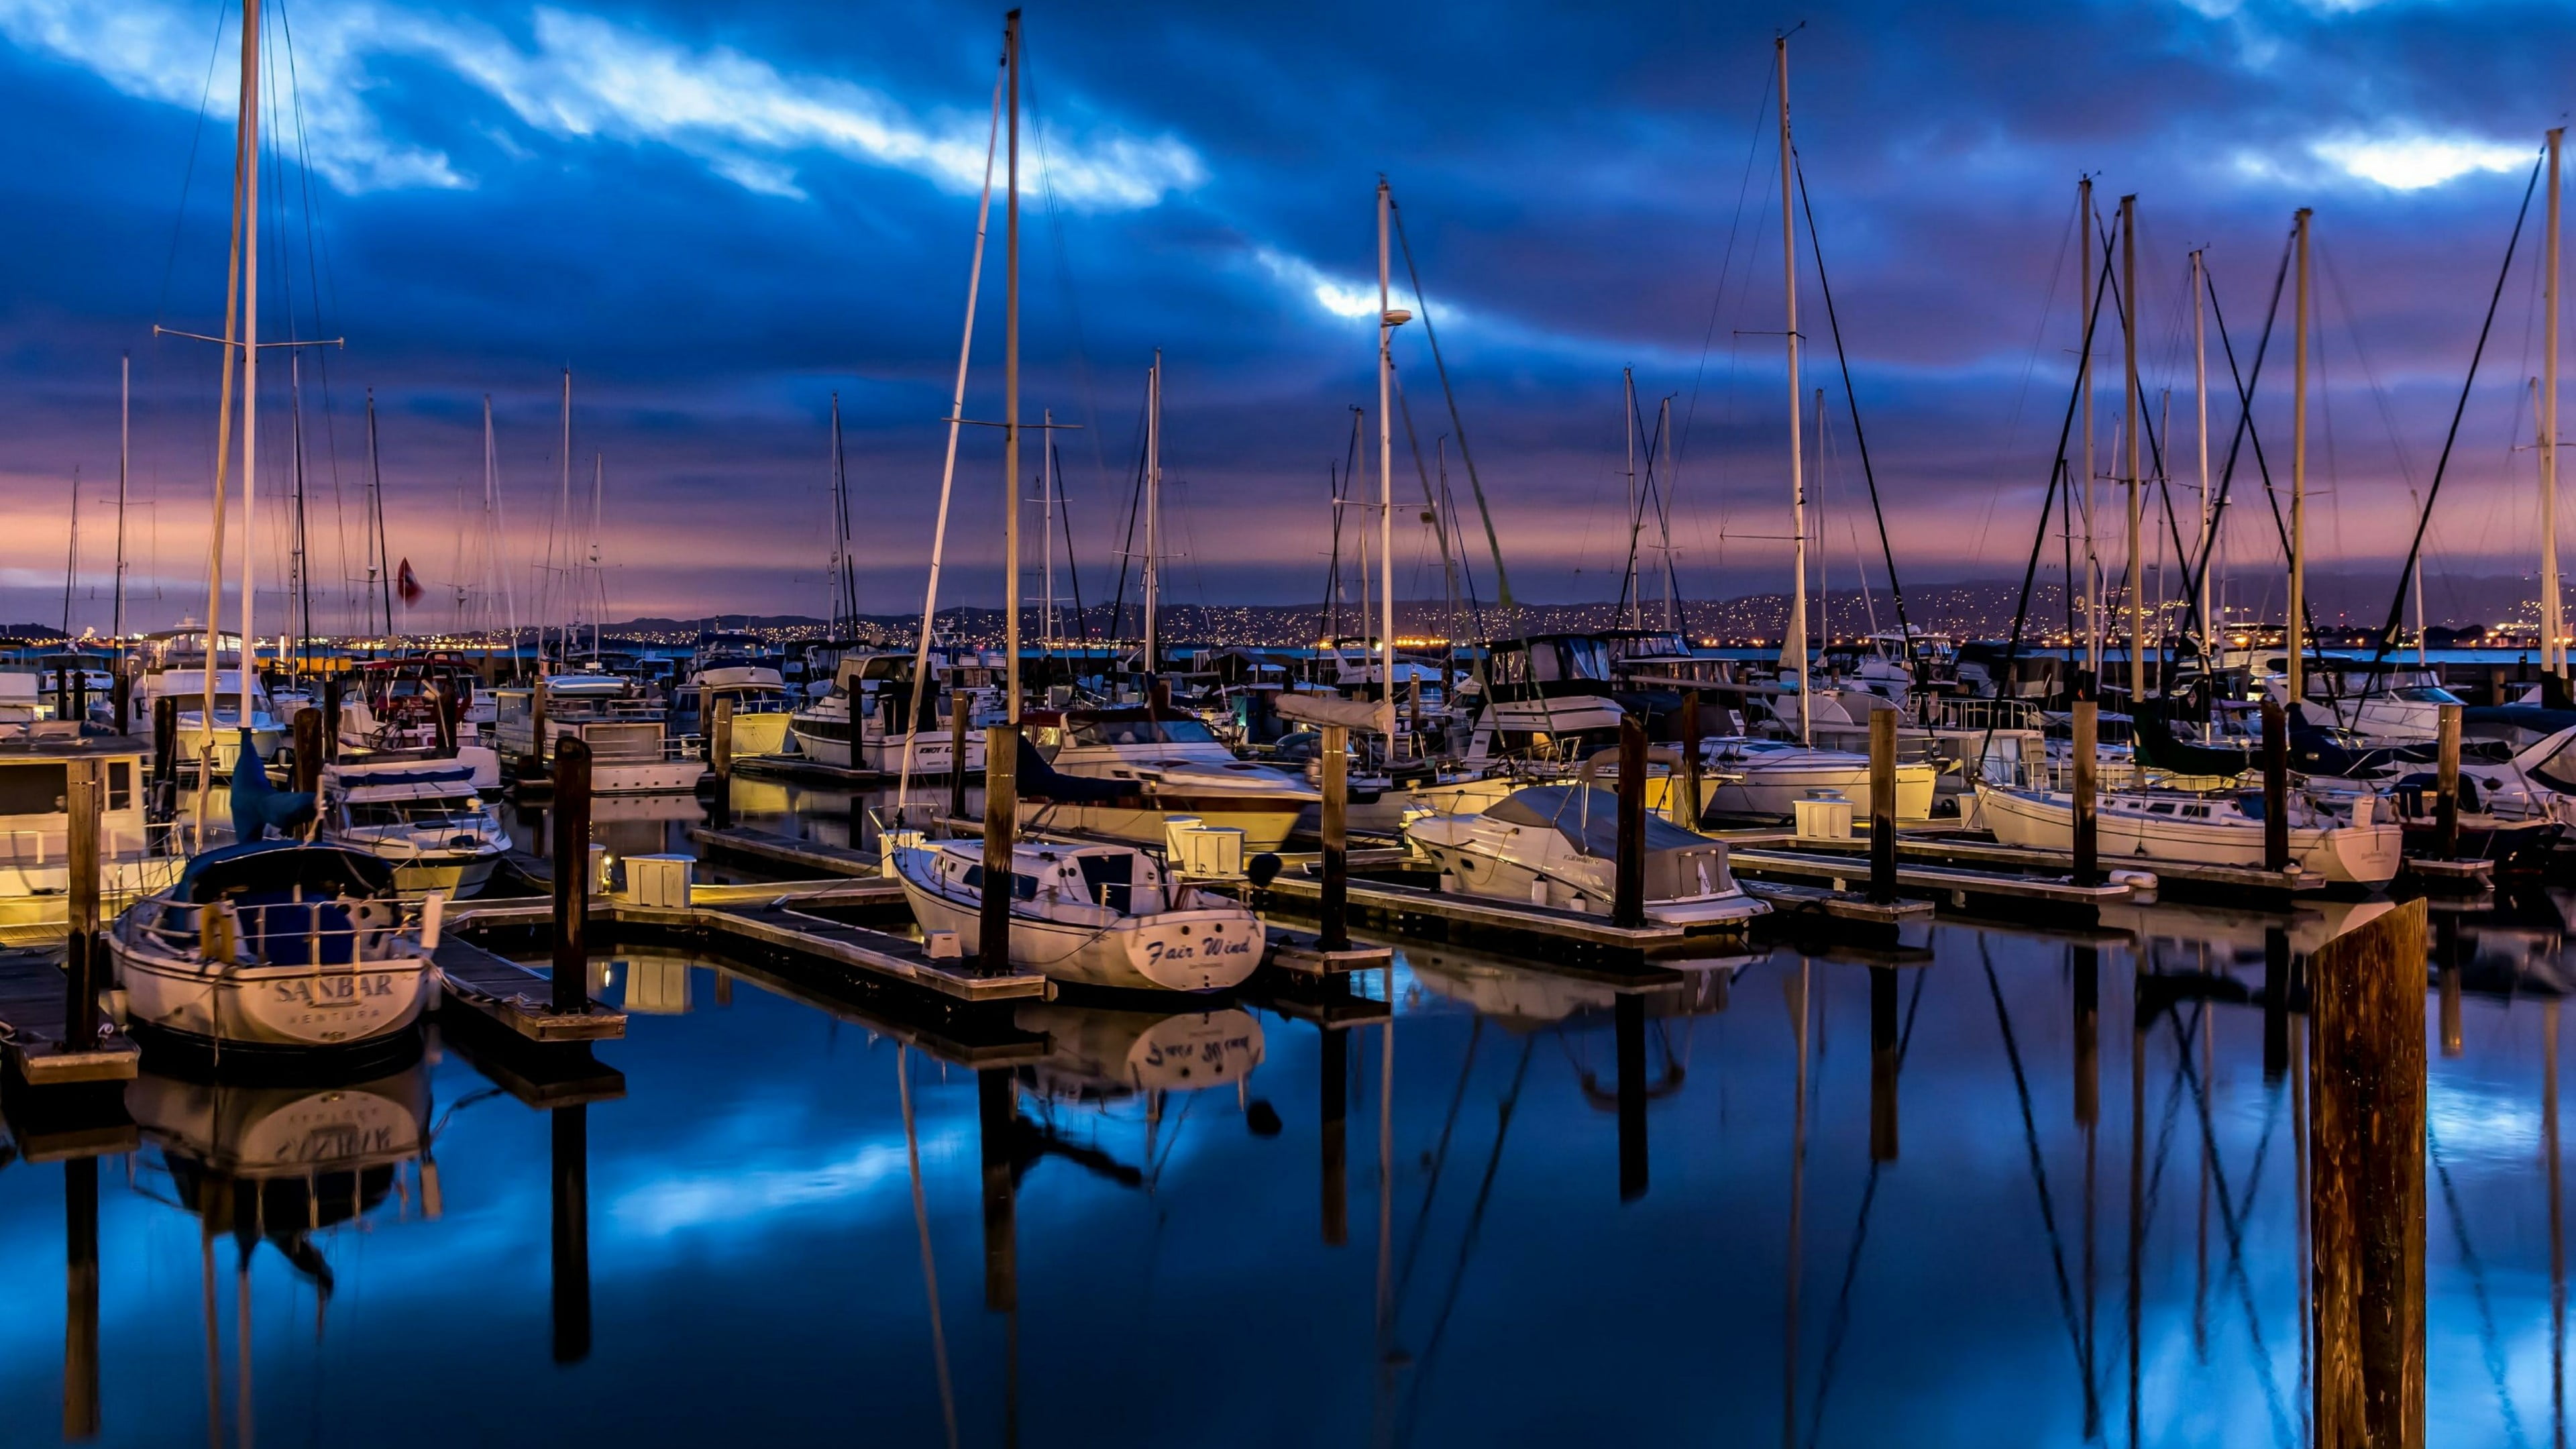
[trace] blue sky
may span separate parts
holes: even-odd
[[[1032,8],[1024,141],[1024,408],[1085,424],[1063,438],[1075,553],[1096,596],[1119,547],[1144,367],[1165,352],[1172,599],[1295,603],[1317,595],[1350,403],[1372,402],[1372,184],[1384,170],[1402,203],[1507,561],[1524,598],[1607,598],[1625,555],[1621,367],[1684,421],[1674,502],[1676,566],[1694,596],[1757,592],[1785,581],[1786,443],[1771,35],[1793,24],[1793,117],[1901,567],[1921,580],[2015,573],[2036,514],[2079,332],[2070,249],[2076,176],[2097,173],[2101,209],[2140,194],[2141,357],[2192,473],[2185,253],[2205,245],[2232,325],[2250,342],[2293,207],[2318,211],[2317,558],[2359,566],[2393,553],[2408,485],[2427,481],[2541,132],[2567,113],[2576,13],[2552,4],[2188,3],[1553,8],[1535,5]],[[556,482],[559,369],[574,369],[576,460],[604,457],[610,613],[823,609],[829,398],[843,400],[866,607],[917,608],[944,443],[999,37],[999,11],[960,6],[379,4],[269,8],[272,114],[263,335],[347,337],[306,380],[309,536],[327,624],[357,563],[365,389],[377,393],[391,544],[433,587],[415,626],[446,622],[442,583],[482,578],[480,399],[493,396],[513,592],[535,610]],[[0,480],[0,614],[59,616],[72,468],[83,478],[80,622],[106,621],[119,353],[135,359],[132,593],[147,624],[199,608],[215,407],[212,350],[150,328],[219,329],[236,15],[211,0],[0,0],[0,106],[13,141],[0,253]],[[2536,248],[2527,246],[2507,292],[2433,533],[2442,570],[2527,567],[2534,491],[2522,378],[2538,369]],[[1822,492],[1828,577],[1851,583],[1860,477],[1801,228],[1810,385],[1831,388]],[[998,598],[999,439],[970,429],[961,451],[951,599]],[[260,570],[277,576],[285,522],[284,354],[264,360]],[[967,411],[1000,412],[1000,223],[997,208]],[[1425,454],[1450,430],[1417,325],[1396,346]],[[1409,509],[1397,545],[1401,591],[1431,593],[1437,568]],[[2234,551],[2245,594],[2277,570],[2250,513]],[[2101,446],[2117,417],[2116,339],[2105,338]],[[2267,449],[2286,468],[2286,402],[2262,411]],[[1421,494],[1399,438],[1398,498]]]

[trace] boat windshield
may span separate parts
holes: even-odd
[[[1217,742],[1206,726],[1193,719],[1156,719],[1139,717],[1085,721],[1072,724],[1069,732],[1072,743],[1079,745],[1212,744]]]
[[[484,823],[479,799],[456,798],[352,802],[346,808],[351,827],[396,827],[468,830],[478,828]]]
[[[2390,698],[2408,703],[2459,704],[2463,701],[2443,687],[2425,685],[2421,686],[2400,686],[2387,691]]]
[[[1553,829],[1584,854],[1604,858],[1617,857],[1619,801],[1610,791],[1566,785],[1546,785],[1523,788],[1490,808],[1487,817],[1516,825]],[[1651,853],[1705,844],[1707,838],[1683,829],[1650,812],[1644,817],[1645,847]]]

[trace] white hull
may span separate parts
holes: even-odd
[[[911,772],[916,775],[944,776],[955,772],[954,736],[946,732],[922,731],[912,745]],[[889,774],[899,773],[903,769],[905,748],[904,736],[890,738],[872,737],[863,744],[862,753],[867,768]],[[980,731],[970,730],[966,750],[966,769],[969,774],[984,770],[986,762],[985,744]]]
[[[1300,801],[1247,798],[1246,804],[1159,802],[1144,807],[1091,803],[1020,802],[1020,823],[1029,831],[1070,833],[1156,847],[1166,844],[1165,823],[1176,815],[1196,818],[1209,828],[1242,830],[1246,856],[1283,849],[1304,808]]]
[[[1713,769],[1738,778],[1704,779],[1703,796],[1710,813],[1785,819],[1793,816],[1796,802],[1819,790],[1838,790],[1852,805],[1856,818],[1867,819],[1873,805],[1868,763],[1800,753],[1739,763],[1721,761]],[[1898,820],[1924,820],[1930,817],[1939,774],[1930,764],[1899,764],[1896,809]]]
[[[249,1046],[304,1048],[345,1046],[390,1036],[411,1028],[436,988],[435,971],[424,957],[403,957],[344,966],[209,967],[203,963],[130,950],[121,935],[111,935],[111,946],[130,1021],[214,1042]]]
[[[655,761],[593,763],[592,787],[594,794],[655,794],[693,791],[707,772],[706,765],[694,759]]]
[[[444,860],[423,860],[398,864],[395,871],[397,889],[405,896],[422,896],[434,890],[452,898],[462,898],[480,894],[495,873],[502,857],[497,853]]]
[[[1389,834],[1399,832],[1407,813],[1426,810],[1438,814],[1476,814],[1510,795],[1519,784],[1508,777],[1489,777],[1480,779],[1421,783],[1385,789],[1372,802],[1351,802],[1346,808],[1346,826],[1353,830]]]
[[[1120,989],[1203,991],[1230,989],[1251,975],[1262,960],[1267,944],[1258,920],[1238,909],[1168,911],[1146,916],[1121,916],[1103,909],[1100,924],[1048,920],[1015,912],[1010,927],[1010,957],[1013,967],[1038,972],[1053,980]],[[970,956],[980,950],[980,909],[976,902],[951,898],[921,884],[912,869],[899,872],[918,923],[926,931],[954,931]],[[903,858],[926,857],[929,852],[905,851]]]
[[[2257,820],[2186,820],[2107,809],[2096,815],[2097,854],[2108,865],[2125,860],[2258,868],[2264,863],[2263,824]],[[2294,826],[2288,831],[2289,856],[2296,867],[2338,884],[2383,885],[2395,876],[2402,862],[2403,828],[2391,821],[2361,826]],[[2072,808],[2054,797],[2040,797],[2031,792],[1979,786],[1982,821],[2001,844],[2069,852],[2073,843]]]

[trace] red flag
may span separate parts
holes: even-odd
[[[424,591],[416,577],[409,561],[406,557],[400,564],[396,587],[399,595],[406,607],[416,605],[424,595]]]

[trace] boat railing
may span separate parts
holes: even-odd
[[[1927,718],[1932,729],[1977,730],[2000,729],[2035,730],[2043,728],[2043,721],[2039,710],[2032,702],[2024,700],[1940,695],[1929,697]]]
[[[338,966],[353,969],[392,958],[388,948],[400,923],[398,913],[382,903],[327,896],[313,900],[242,905],[228,901],[203,904],[164,901],[135,915],[132,928],[157,949],[223,966]]]

